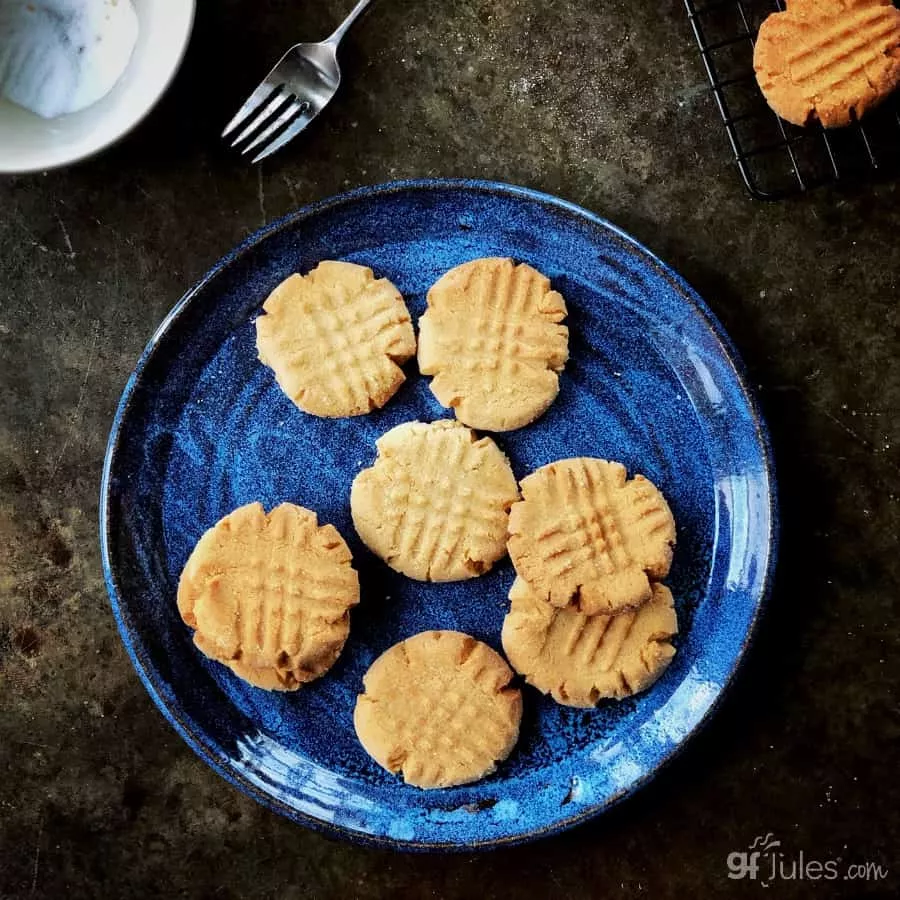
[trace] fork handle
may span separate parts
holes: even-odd
[[[330,44],[336,47],[340,42],[346,33],[356,20],[368,7],[373,0],[359,0],[359,1],[343,22],[342,22],[334,32],[324,43]]]

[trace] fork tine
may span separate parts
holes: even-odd
[[[308,108],[309,103],[300,101],[295,97],[291,97],[291,102],[289,106],[248,145],[240,152],[245,155],[259,148],[263,147],[278,130],[289,123],[296,115],[301,114]]]
[[[256,113],[252,114],[252,119],[232,141],[230,146],[234,147],[248,138],[255,131],[265,125],[270,118],[281,112],[285,104],[293,104],[294,98],[283,85],[279,85],[278,92]]]
[[[261,151],[251,162],[258,163],[278,150],[298,135],[312,120],[315,116],[310,114],[311,109],[308,105],[307,108],[270,144]]]
[[[226,127],[222,133],[223,138],[233,131],[262,105],[272,97],[273,93],[279,90],[281,86],[273,84],[265,79],[252,93]]]

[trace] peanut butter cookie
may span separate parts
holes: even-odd
[[[540,599],[560,608],[572,604],[587,615],[609,614],[640,605],[651,597],[650,581],[665,578],[670,568],[676,529],[670,509],[660,491],[640,474],[629,480],[622,464],[591,458],[561,460],[539,468],[521,482],[523,500],[513,505],[510,512],[508,550],[517,572]]]
[[[510,591],[511,608],[505,619],[502,634],[503,648],[513,668],[542,693],[550,693],[558,703],[579,707],[592,707],[602,698],[622,699],[644,690],[654,683],[668,665],[676,652],[669,641],[678,631],[672,595],[666,586],[653,584],[651,598],[637,609],[610,616],[587,616],[572,608],[554,608],[534,595],[522,579],[517,578]]]
[[[474,577],[486,571],[506,553],[505,539],[510,505],[518,498],[518,488],[507,458],[490,438],[480,438],[459,422],[443,420],[429,424],[410,422],[396,427],[376,441],[378,455],[373,466],[357,474],[351,489],[351,510],[355,526],[364,543],[391,567],[412,578],[424,581],[454,581]]]
[[[266,515],[260,503],[239,507],[202,535],[183,570],[178,589],[177,604],[184,622],[195,631],[194,642],[205,655],[230,667],[240,677],[257,686],[272,690],[293,690],[325,673],[339,656],[349,632],[349,609],[359,602],[359,584],[348,547],[333,525],[319,526],[314,512],[291,504],[282,504]]]
[[[442,788],[473,782],[494,771],[498,762],[507,758],[517,741],[522,711],[521,692],[509,685],[514,673],[496,651],[465,634],[452,631],[423,632],[390,648],[373,663],[364,678],[365,692],[358,697],[353,720],[357,734],[368,754],[386,770],[401,774],[407,783],[423,788]]]
[[[473,428],[498,432],[513,430],[528,424],[544,413],[559,393],[559,375],[568,359],[568,329],[561,323],[567,313],[562,295],[551,289],[549,279],[531,267],[505,258],[483,258],[458,266],[444,275],[428,292],[428,309],[419,322],[420,331],[418,361],[421,373],[434,376],[430,387],[441,404],[454,408],[457,419]]]
[[[787,11],[770,15],[761,27],[755,47],[754,66],[761,89],[773,110],[787,121],[802,126],[817,118],[826,127],[843,126],[860,117],[894,90],[900,81],[900,11],[888,0],[789,0]]]
[[[386,279],[375,279],[371,268],[344,262],[324,261],[305,276],[292,275],[275,289],[263,305],[264,314],[256,320],[258,358],[273,370],[277,381],[289,398],[302,410],[321,417],[343,417],[364,414],[384,405],[406,379],[400,366],[415,354],[416,344],[409,313],[400,292]]]

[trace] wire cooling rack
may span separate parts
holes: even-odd
[[[803,129],[781,120],[768,106],[756,82],[753,66],[753,47],[760,26],[769,14],[785,9],[783,0],[684,0],[720,114],[740,172],[751,194],[762,199],[778,199],[829,183],[864,177],[882,177],[900,172],[900,102],[896,94],[862,120],[844,128],[826,130],[817,123]]]

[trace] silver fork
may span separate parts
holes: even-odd
[[[234,147],[259,131],[254,138],[241,152],[245,155],[255,150],[260,150],[252,161],[257,163],[278,150],[300,133],[322,110],[337,92],[341,79],[337,50],[341,40],[354,22],[373,0],[360,0],[348,16],[327,40],[312,44],[297,44],[290,48],[246,101],[222,133],[223,139],[240,129],[230,146]]]

